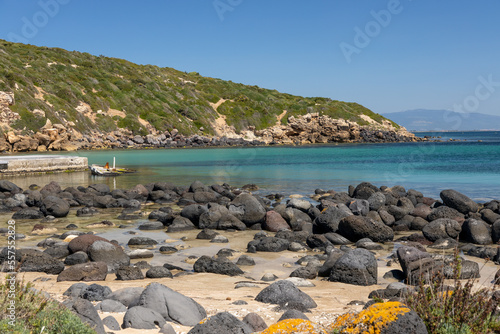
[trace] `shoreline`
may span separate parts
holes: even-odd
[[[416,190],[407,190],[400,186],[389,188],[362,183],[343,192],[328,192],[316,188],[311,198],[300,198],[291,194],[280,200],[224,185],[204,185],[197,181],[186,187],[160,182],[112,191],[102,183],[84,187],[61,189],[55,181],[42,187],[23,190],[2,179],[0,186],[3,196],[3,221],[15,219],[17,232],[28,236],[27,240],[17,239],[16,244],[18,251],[31,247],[57,263],[72,253],[55,253],[67,248],[72,241],[87,235],[104,237],[130,258],[130,266],[140,265],[142,275],[146,275],[150,267],[166,264],[183,268],[170,270],[174,277],[120,280],[108,261],[108,273],[104,280],[92,280],[88,282],[110,287],[112,291],[128,287],[144,287],[152,282],[157,282],[193,299],[205,308],[210,317],[227,310],[240,319],[250,313],[256,313],[269,325],[277,322],[283,312],[274,305],[261,303],[254,300],[259,291],[276,281],[262,281],[264,273],[273,273],[280,281],[294,275],[315,286],[299,288],[315,300],[318,306],[305,313],[315,323],[328,325],[340,314],[350,311],[360,311],[369,300],[368,294],[375,290],[386,289],[389,284],[401,281],[391,275],[403,273],[395,252],[401,247],[420,247],[441,262],[443,254],[453,254],[453,248],[431,248],[443,242],[434,233],[441,233],[425,227],[445,218],[463,230],[472,220],[500,227],[500,200],[479,204],[472,202],[465,195],[454,192],[443,193],[440,200],[425,197]],[[370,250],[378,268],[374,284],[358,284],[335,280],[330,276],[320,277],[317,272],[334,253],[345,254],[357,249]],[[479,285],[490,287],[498,267],[497,245],[494,238],[488,243],[478,243],[481,239],[473,234],[453,234],[447,230],[448,243],[459,237],[464,259],[478,264]],[[42,265],[34,272],[18,273],[37,288],[48,293],[58,301],[67,300],[61,294],[75,282],[59,280],[59,276]],[[214,271],[202,272],[195,268],[203,255],[231,262],[232,267],[244,255],[255,260],[255,265],[237,265],[244,273],[233,276]],[[287,240],[288,248],[277,250],[266,249],[259,241],[267,238],[274,241]],[[208,229],[225,239],[228,243],[215,243],[197,236]],[[362,236],[344,230],[346,224],[364,226],[364,237],[374,241],[361,243]],[[129,240],[137,237],[155,240],[157,244],[132,247]],[[188,332],[193,327],[171,322],[177,334]],[[127,328],[119,333],[158,333],[159,328],[147,331]],[[121,323],[124,313],[98,312],[101,318],[111,315]],[[148,253],[147,257],[132,258],[133,250]],[[5,207],[22,198],[24,194],[24,205]],[[172,247],[171,254],[160,252],[160,247]],[[382,234],[370,229],[370,223],[383,230]],[[233,250],[226,256],[220,252],[229,249]],[[65,264],[64,271],[73,267]],[[472,244],[470,237],[477,237]]]

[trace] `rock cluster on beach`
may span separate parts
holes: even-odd
[[[500,200],[478,203],[452,189],[442,191],[439,199],[430,198],[415,190],[401,187],[378,187],[366,182],[350,187],[347,192],[317,189],[310,199],[291,197],[285,201],[280,193],[261,196],[225,184],[208,186],[197,181],[186,187],[160,182],[136,186],[129,189],[110,189],[106,184],[61,188],[55,181],[40,188],[34,185],[24,190],[6,180],[0,180],[0,212],[11,214],[14,220],[33,221],[33,234],[42,234],[48,222],[75,212],[77,216],[97,216],[108,208],[123,210],[116,219],[139,220],[138,230],[175,232],[199,229],[198,239],[222,243],[228,240],[216,231],[255,231],[254,239],[248,243],[246,253],[236,261],[230,259],[234,251],[224,247],[215,257],[208,253],[191,261],[193,272],[247,277],[241,266],[254,266],[253,255],[260,252],[296,252],[303,255],[297,262],[302,265],[290,274],[290,278],[312,280],[323,278],[334,284],[338,282],[355,286],[372,286],[379,283],[378,252],[396,244],[389,259],[399,264],[399,268],[390,271],[385,275],[404,282],[373,292],[380,299],[398,301],[423,277],[431,278],[434,273],[441,273],[451,279],[454,275],[454,255],[438,255],[429,250],[458,248],[468,255],[500,261],[500,249],[495,245],[500,239]],[[45,231],[50,236],[38,244],[39,249],[18,248],[15,253],[20,271],[42,272],[57,276],[57,282],[77,281],[66,294],[70,297],[65,304],[96,327],[97,332],[104,332],[103,323],[96,314],[92,302],[98,301],[97,310],[115,309],[125,313],[121,328],[168,328],[163,332],[172,333],[169,322],[193,327],[189,333],[250,333],[265,330],[258,316],[240,319],[224,311],[206,319],[207,313],[202,305],[162,284],[154,283],[145,288],[129,288],[125,291],[111,291],[100,285],[79,283],[104,281],[110,274],[118,280],[134,281],[153,278],[182,279],[183,269],[167,263],[162,266],[152,266],[142,261],[134,265],[131,259],[151,259],[159,251],[165,255],[178,250],[145,236],[131,236],[126,245],[90,233],[77,230],[56,231]],[[275,304],[288,313],[284,318],[302,319],[296,326],[314,326],[303,313],[317,306],[315,301],[289,281],[279,280],[262,289],[254,299],[259,302]],[[462,259],[460,279],[479,278],[480,272],[478,262]],[[409,323],[423,334],[421,320],[412,313],[393,326],[399,330]],[[141,214],[145,203],[153,203],[159,208],[150,212],[146,221]],[[7,247],[0,252],[0,266],[7,272]],[[107,328],[116,327],[116,319],[106,319]],[[102,226],[110,227],[114,223],[103,221]],[[398,333],[391,330],[382,333]],[[405,236],[397,238],[403,231]]]

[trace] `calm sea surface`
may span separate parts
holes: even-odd
[[[67,154],[88,157],[90,163],[104,164],[116,158],[117,166],[138,169],[137,173],[111,178],[90,176],[87,172],[69,173],[16,177],[8,178],[24,188],[32,184],[43,185],[53,180],[58,181],[63,186],[84,186],[94,183],[106,183],[112,188],[127,188],[136,184],[163,181],[186,186],[196,179],[208,184],[227,182],[235,187],[254,182],[261,188],[261,194],[273,192],[311,194],[317,188],[346,191],[348,186],[367,181],[379,186],[403,185],[406,189],[413,188],[422,192],[427,196],[438,197],[441,190],[451,188],[458,190],[477,200],[500,199],[500,132],[456,132],[452,133],[418,133],[417,135],[441,136],[445,142],[437,143],[361,144],[322,145],[291,147],[225,148],[91,151],[72,152]],[[450,137],[461,141],[449,142]]]

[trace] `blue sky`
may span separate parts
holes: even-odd
[[[418,108],[459,110],[500,115],[500,25],[498,20],[500,1],[430,0],[339,0],[329,1],[267,0],[177,0],[149,1],[43,0],[37,1],[0,0],[0,38],[42,46],[57,47],[130,60],[137,63],[171,67],[184,71],[197,71],[202,75],[230,80],[305,96],[323,96],[338,100],[358,102],[378,113],[394,112]]]

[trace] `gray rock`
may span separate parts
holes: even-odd
[[[131,259],[139,259],[150,258],[154,257],[154,253],[150,250],[146,249],[133,249],[135,250],[130,250],[126,252],[126,255]]]
[[[288,309],[290,310],[285,311],[282,315],[278,320],[277,322],[279,322],[283,320],[292,319],[300,319],[309,320],[309,318],[302,312],[298,310],[292,309]]]
[[[298,209],[304,212],[307,212],[308,210],[312,205],[309,201],[303,199],[295,198],[291,198],[287,203],[287,207],[290,207]]]
[[[460,239],[464,241],[472,243],[481,245],[485,245],[492,244],[493,242],[491,234],[491,227],[486,222],[479,220],[468,218],[462,225],[462,230],[460,233]]]
[[[83,322],[88,324],[98,334],[106,334],[102,321],[99,316],[96,310],[90,301],[79,298],[66,300],[63,304],[76,314]]]
[[[213,333],[222,334],[250,334],[254,331],[249,325],[241,321],[231,314],[227,312],[222,312],[208,318],[202,323],[195,325],[187,334],[215,334]]]
[[[256,296],[255,300],[260,302],[279,305],[297,309],[298,308],[308,309],[317,307],[317,305],[311,297],[303,292],[295,286],[291,281],[282,280],[273,283],[264,289]]]
[[[229,212],[248,226],[250,226],[254,224],[263,222],[265,217],[266,211],[262,204],[253,196],[247,193],[242,193],[235,198],[228,206]]]
[[[165,323],[165,324],[161,329],[159,333],[162,334],[176,334],[175,329],[169,323]]]
[[[122,329],[116,319],[112,316],[108,316],[103,319],[102,320],[103,325],[107,327],[108,329],[118,331]]]
[[[446,218],[441,218],[431,222],[424,227],[422,231],[426,239],[433,242],[439,239],[450,238],[454,239],[458,237],[461,231],[461,227],[459,223],[455,220]]]
[[[153,246],[157,244],[158,242],[155,240],[151,238],[145,237],[133,237],[128,241],[128,245],[131,246]]]
[[[168,226],[167,231],[170,232],[177,232],[190,230],[195,229],[195,225],[187,218],[179,216],[173,220],[172,224]]]
[[[205,272],[217,274],[233,276],[242,275],[243,271],[235,264],[223,256],[216,259],[213,259],[205,255],[202,256],[194,263],[193,268],[195,272]]]
[[[242,321],[248,325],[253,329],[253,332],[260,332],[264,330],[268,327],[264,320],[256,313],[250,312],[252,313],[249,313],[244,317]]]
[[[58,282],[63,281],[98,281],[105,280],[108,270],[106,263],[102,262],[90,262],[92,263],[77,264],[67,268],[58,275],[57,280]]]
[[[385,195],[380,192],[376,192],[371,195],[370,196],[367,200],[368,201],[370,210],[378,211],[381,207],[385,205],[386,201],[386,199]]]
[[[152,222],[145,222],[138,226],[139,230],[162,230],[164,227],[163,223],[159,221],[156,221]]]
[[[144,279],[144,276],[140,268],[139,268],[135,266],[121,266],[116,272],[116,279],[119,280],[135,280]]]
[[[123,321],[122,328],[148,329],[155,329],[162,328],[166,322],[162,315],[153,309],[140,306],[135,306],[128,309],[124,316]]]
[[[421,251],[413,247],[403,246],[397,249],[397,256],[405,276],[407,284],[416,285],[422,280],[429,282],[432,278],[433,274],[443,269],[443,261],[436,261],[429,253]]]
[[[81,264],[88,262],[88,254],[82,251],[78,251],[78,252],[71,254],[66,257],[64,261],[64,264],[68,265],[72,265]]]
[[[124,265],[126,266],[130,264],[130,259],[128,255],[126,255],[121,247],[106,241],[98,240],[91,244],[88,249],[88,253],[89,257],[93,262],[97,262],[101,261],[106,263],[108,267],[108,272],[115,272],[119,267]]]
[[[254,266],[255,264],[255,260],[251,257],[247,255],[243,254],[238,259],[236,263],[236,265],[241,266]]]
[[[453,208],[460,212],[464,214],[471,212],[477,212],[478,208],[478,204],[465,195],[451,189],[441,191],[440,196],[446,206]]]
[[[250,241],[247,246],[249,250],[253,247],[256,251],[269,252],[280,252],[288,249],[290,242],[287,240],[274,237],[266,237]]]
[[[72,297],[70,298],[75,298],[79,296],[81,291],[84,289],[85,289],[89,286],[87,284],[83,283],[75,283],[69,287],[63,294],[65,296]]]
[[[344,218],[353,215],[349,208],[343,204],[338,204],[335,206],[330,206],[315,219],[313,223],[315,233],[325,233],[332,232],[337,233],[340,221]]]
[[[123,288],[115,291],[108,295],[107,298],[117,301],[121,303],[127,307],[136,306],[139,301],[141,295],[145,288],[139,287],[130,287],[128,288]]]
[[[104,299],[102,302],[96,305],[96,309],[99,311],[106,312],[115,312],[119,313],[122,312],[126,312],[127,308],[126,306],[119,302],[111,299]]]
[[[110,288],[106,286],[102,286],[98,284],[91,284],[91,285],[85,288],[80,291],[79,297],[90,301],[101,301],[105,299],[112,292]]]
[[[377,262],[373,254],[365,249],[359,248],[347,252],[338,259],[333,266],[328,281],[339,282],[350,284],[365,286],[377,284],[377,272],[378,274]]]
[[[274,281],[279,277],[272,273],[266,273],[262,276],[261,280],[267,282],[272,281]]]
[[[151,268],[146,272],[146,277],[149,278],[163,278],[167,277],[169,278],[173,278],[173,276],[171,272],[166,268],[162,266],[155,266]]]
[[[33,249],[20,249],[16,251],[16,258],[17,262],[20,262],[19,271],[24,272],[43,272],[47,274],[59,274],[64,270],[64,266],[63,262],[57,259],[46,253]]]
[[[46,216],[50,215],[58,218],[62,217],[66,217],[70,210],[70,206],[67,201],[58,197],[54,196],[48,196],[43,199],[42,204],[40,211]]]
[[[393,230],[384,224],[375,221],[369,218],[360,216],[350,216],[342,219],[339,224],[338,229],[338,233],[352,241],[357,241],[364,238],[369,238],[375,242],[384,242],[393,240],[394,234]]]
[[[176,322],[184,326],[194,326],[206,317],[206,312],[203,307],[190,298],[183,295],[159,283],[150,283],[140,296],[139,305],[145,307],[156,310],[165,320]]]
[[[222,235],[217,235],[209,242],[214,243],[227,243],[229,242],[228,238]]]
[[[356,199],[349,203],[349,208],[354,215],[357,215],[366,216],[370,210],[370,204],[367,200],[361,199]]]
[[[33,219],[41,219],[45,216],[44,215],[38,208],[21,208],[23,209],[17,211],[13,214],[12,219],[16,220]]]

